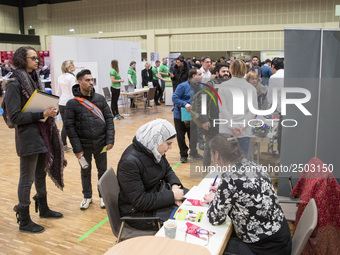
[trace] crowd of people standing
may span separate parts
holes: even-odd
[[[265,250],[287,255],[291,249],[291,239],[288,226],[267,173],[257,164],[247,161],[249,127],[214,126],[214,118],[235,118],[230,91],[237,88],[242,91],[251,90],[252,99],[255,103],[264,92],[271,94],[271,86],[279,89],[283,84],[283,59],[275,58],[272,62],[272,77],[282,78],[275,81],[263,79],[270,73],[267,67],[261,69],[258,57],[254,56],[251,62],[230,58],[228,64],[223,57],[214,62],[207,55],[192,64],[190,59],[179,56],[172,68],[167,66],[167,60],[156,61],[154,68],[147,63],[142,73],[143,85],[156,87],[155,104],[163,101],[163,82],[170,76],[173,86],[174,126],[167,120],[157,119],[140,126],[131,144],[124,152],[118,164],[117,176],[120,187],[119,200],[119,209],[122,216],[158,216],[163,224],[174,209],[182,204],[186,190],[166,159],[166,153],[177,138],[182,163],[187,162],[188,156],[196,160],[203,160],[204,165],[235,166],[238,170],[247,165],[256,169],[253,176],[243,176],[242,172],[222,174],[221,183],[210,186],[211,192],[203,197],[210,204],[207,215],[211,224],[222,224],[228,214],[232,219],[235,231],[231,240],[226,248],[226,252],[256,254]],[[107,152],[113,148],[115,140],[114,119],[119,121],[118,101],[122,79],[120,74],[117,60],[112,60],[110,73],[112,100],[110,109],[105,98],[94,90],[94,79],[90,70],[84,69],[74,75],[75,67],[72,59],[62,62],[62,74],[58,79],[59,107],[63,122],[63,129],[60,135],[55,122],[55,118],[58,112],[57,107],[50,107],[36,113],[21,110],[36,89],[43,89],[37,70],[39,66],[39,58],[33,47],[20,47],[13,56],[13,77],[5,82],[6,90],[5,104],[9,120],[15,125],[17,154],[20,158],[20,177],[18,187],[18,204],[14,207],[21,232],[40,233],[45,229],[31,220],[29,210],[31,186],[35,182],[36,194],[33,198],[39,211],[39,216],[45,218],[62,218],[63,214],[50,209],[47,203],[46,178],[47,172],[59,189],[64,187],[63,170],[67,164],[63,153],[70,150],[65,139],[68,137],[73,151],[81,166],[81,179],[83,198],[80,204],[80,209],[87,210],[92,202],[91,165],[94,156],[99,180],[107,168]],[[198,113],[195,98],[199,102],[205,93],[212,95],[207,102],[208,114]],[[136,86],[136,62],[132,61],[128,71],[128,81],[131,86]],[[157,229],[156,224],[145,221],[141,223],[129,222],[132,226],[139,229]],[[243,116],[237,116],[237,123],[254,117],[249,108],[245,107]],[[196,121],[189,122],[182,118],[183,110],[197,115]],[[196,146],[205,136],[204,156],[199,154]],[[253,182],[262,189],[243,188],[246,182]],[[251,204],[246,206],[247,216],[238,215],[239,207],[245,207],[244,203]],[[239,199],[244,193],[252,194],[257,198],[245,200]],[[105,204],[99,191],[100,206],[105,209]],[[190,141],[189,148],[185,142],[186,133]],[[259,209],[256,205],[264,203],[267,207]],[[216,104],[217,99],[222,101],[223,107]],[[247,64],[252,67],[247,74]],[[259,228],[263,221],[268,223]],[[270,87],[266,91],[261,86]],[[265,181],[256,183],[260,179]]]

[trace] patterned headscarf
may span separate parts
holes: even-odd
[[[152,152],[157,162],[160,162],[162,156],[157,150],[160,145],[171,137],[176,135],[176,131],[173,125],[169,121],[162,119],[157,119],[152,121],[145,124],[138,129],[136,133],[136,138],[138,142],[139,142]]]

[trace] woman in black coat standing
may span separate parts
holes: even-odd
[[[145,70],[144,68],[141,72],[142,80],[142,84],[143,88],[144,86],[148,86],[149,82],[151,82],[152,84],[153,78],[153,74],[151,69],[150,68],[151,64],[147,62],[146,64],[145,62]]]
[[[141,72],[142,80],[142,86],[148,86],[150,88],[149,84],[152,84],[153,80],[153,75],[150,63],[146,62],[148,63],[145,63],[145,70],[144,68]],[[151,102],[147,101],[147,107],[150,107],[150,103]],[[145,98],[147,95],[147,93],[145,93]],[[152,86],[153,88],[153,85]]]
[[[171,148],[176,136],[175,128],[167,120],[157,119],[141,126],[138,130],[132,144],[125,150],[118,164],[117,175],[120,188],[119,201],[119,207],[121,216],[155,216],[160,217],[162,222],[167,220],[172,212],[176,207],[181,205],[185,189],[167,161],[165,154]],[[131,226],[141,230],[153,229],[157,229],[155,222],[143,221],[126,222]]]
[[[29,47],[21,47],[14,53],[12,62],[16,69],[13,72],[12,79],[8,82],[6,92],[5,102],[8,116],[11,122],[15,124],[15,137],[17,153],[20,158],[20,176],[18,188],[18,196],[19,204],[14,207],[19,225],[19,230],[34,233],[38,233],[44,231],[44,227],[37,224],[32,221],[29,214],[30,196],[30,190],[34,181],[37,194],[33,198],[36,202],[36,208],[39,208],[41,218],[60,218],[64,216],[61,213],[50,210],[47,204],[46,179],[47,172],[58,188],[63,189],[63,169],[66,165],[66,161],[64,157],[63,145],[54,118],[57,114],[57,108],[51,107],[39,112],[22,111],[24,106],[36,89],[43,90],[43,87],[36,71],[39,64],[39,58],[34,48]],[[44,122],[40,120],[47,118]]]

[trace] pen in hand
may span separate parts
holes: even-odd
[[[212,186],[214,186],[218,177],[218,174],[215,178],[213,183]],[[211,192],[211,190],[208,191]]]

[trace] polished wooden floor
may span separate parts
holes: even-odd
[[[1,164],[0,177],[0,185],[1,189],[0,202],[0,254],[102,254],[115,244],[116,239],[111,230],[109,222],[105,220],[107,216],[105,209],[101,209],[97,189],[97,176],[95,166],[92,176],[92,185],[94,192],[93,201],[88,210],[82,211],[79,207],[82,197],[81,189],[80,168],[77,160],[72,152],[65,153],[68,164],[64,172],[65,191],[58,190],[47,176],[48,201],[51,209],[64,213],[64,219],[41,219],[34,211],[34,203],[31,204],[31,218],[37,223],[45,227],[45,232],[38,234],[31,234],[19,232],[13,207],[17,202],[17,187],[19,176],[19,159],[15,151],[14,129],[8,129],[1,116],[0,121],[0,160]],[[131,109],[131,117],[123,120],[115,121],[115,144],[113,149],[108,152],[108,166],[112,166],[115,170],[121,154],[131,142],[137,129],[143,124],[156,118],[164,118],[173,123],[173,116],[172,107],[163,105],[144,110],[141,104],[138,109]],[[184,185],[189,189],[200,182],[201,178],[191,178],[189,169],[190,163],[178,165],[174,170]],[[177,142],[175,142],[172,149],[167,152],[167,158],[171,166],[176,166],[180,158]],[[35,194],[36,189],[32,188],[31,197]],[[59,129],[62,123],[58,122]]]
[[[17,202],[17,187],[19,176],[19,160],[15,148],[14,129],[8,129],[1,116],[0,121],[0,160],[1,164],[0,177],[0,185],[1,189],[0,202],[0,254],[103,254],[114,244],[116,239],[113,235],[108,220],[93,232],[93,228],[107,217],[106,210],[100,208],[100,203],[96,187],[97,183],[97,176],[95,166],[92,176],[92,185],[94,192],[93,201],[88,210],[82,211],[79,207],[82,197],[81,189],[80,168],[77,160],[72,152],[65,153],[68,164],[64,172],[65,191],[58,190],[47,176],[48,201],[51,209],[57,210],[65,214],[63,219],[41,219],[34,211],[34,203],[30,207],[32,220],[45,227],[45,232],[38,234],[31,234],[19,232],[13,207]],[[116,169],[121,154],[131,142],[137,129],[143,124],[156,118],[164,118],[173,123],[173,116],[172,107],[163,105],[146,109],[140,104],[139,109],[131,109],[132,116],[123,120],[115,121],[115,144],[113,149],[108,152],[108,165]],[[186,187],[190,188],[201,180],[190,178],[189,163],[178,165],[175,169],[176,173]],[[171,166],[175,166],[179,161],[179,150],[176,142],[167,154],[167,158]],[[85,233],[91,232],[85,239],[79,240]],[[33,186],[31,196],[35,195],[35,190]],[[59,129],[62,122],[57,122]]]

